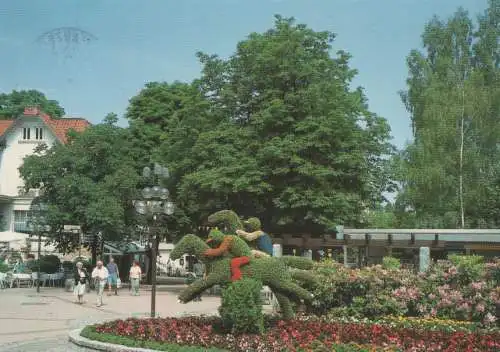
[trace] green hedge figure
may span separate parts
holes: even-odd
[[[244,224],[235,212],[231,210],[221,210],[211,214],[208,218],[208,223],[212,226],[216,226],[220,228],[225,234],[230,234],[235,235],[237,230],[244,230]]]
[[[243,230],[244,222],[242,222],[236,213],[231,210],[222,210],[211,214],[208,218],[208,223],[212,226],[219,226],[223,229],[222,233],[226,235],[236,235],[237,231]],[[306,270],[310,270],[313,268],[314,262],[310,259],[304,257],[294,256],[284,256],[279,258],[289,266],[297,269]],[[238,248],[249,248],[250,252],[252,252],[246,241],[244,245],[239,243]],[[258,222],[252,220],[254,226],[260,226],[260,220],[254,217]],[[239,255],[231,253],[233,257]],[[214,236],[214,233],[211,231],[210,235]],[[217,241],[208,241],[214,243]],[[247,255],[246,253],[242,255]]]
[[[212,229],[209,234],[207,241],[207,243],[215,244],[218,248],[209,248],[202,254],[207,257],[216,257],[227,256],[231,257],[230,267],[231,269],[231,281],[236,281],[241,279],[241,272],[240,268],[250,262],[251,251],[245,241],[236,236],[230,235],[226,235],[217,229]]]
[[[285,256],[278,258],[272,257],[250,258],[249,263],[241,267],[242,277],[255,279],[261,282],[272,290],[280,306],[283,319],[291,319],[294,315],[290,300],[310,302],[314,298],[310,292],[293,282],[293,271],[286,266],[301,268],[305,267],[307,262],[303,260],[307,258]],[[207,274],[206,278],[196,280],[179,295],[180,303],[186,303],[215,285],[225,286],[232,283],[231,262],[232,258],[231,253],[216,257],[205,256],[206,252],[210,249],[209,245],[197,236],[190,234],[184,236],[177,244],[169,256],[173,260],[179,259],[184,254],[194,255],[205,264]],[[232,247],[240,251],[235,255],[250,253],[250,247],[239,237],[233,235],[236,245]],[[212,230],[212,235],[220,236],[220,231]]]

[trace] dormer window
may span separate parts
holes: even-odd
[[[38,140],[42,140],[43,138],[43,129],[41,127],[37,127],[36,129],[35,127],[35,139]]]
[[[23,128],[23,140],[30,140],[30,128],[25,128],[27,127]]]

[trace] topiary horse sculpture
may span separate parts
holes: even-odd
[[[270,288],[275,295],[280,306],[283,318],[286,319],[292,318],[294,314],[290,300],[309,303],[312,300],[313,296],[310,292],[293,282],[293,271],[290,271],[287,265],[303,268],[306,261],[300,257],[263,257],[259,258],[250,258],[248,263],[240,268],[242,277],[253,278],[259,281]],[[186,303],[199,295],[204,291],[215,285],[219,285],[223,286],[232,283],[231,261],[233,258],[227,256],[217,257],[208,257],[204,255],[211,248],[204,241],[195,235],[190,234],[184,236],[176,245],[170,255],[171,260],[179,259],[182,255],[187,254],[194,255],[205,264],[207,272],[206,278],[196,280],[181,293],[178,298],[181,303]],[[248,253],[250,249],[247,244]],[[234,236],[245,243],[244,241]]]

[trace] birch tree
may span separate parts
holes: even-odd
[[[500,132],[498,125],[499,107],[498,66],[499,62],[498,33],[500,14],[500,0],[491,0],[488,8],[475,25],[466,11],[459,9],[447,22],[434,17],[427,25],[422,36],[424,51],[411,51],[408,60],[409,74],[408,89],[401,95],[410,113],[414,140],[401,154],[403,191],[399,197],[400,205],[415,210],[417,225],[425,227],[479,227],[494,226],[498,223],[496,213],[497,203],[499,173],[498,162],[498,143]]]

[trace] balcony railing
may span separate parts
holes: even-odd
[[[18,189],[18,196],[23,197],[32,197],[34,198],[40,196],[40,190],[38,189],[30,189],[27,191],[25,190],[23,186],[19,186]]]

